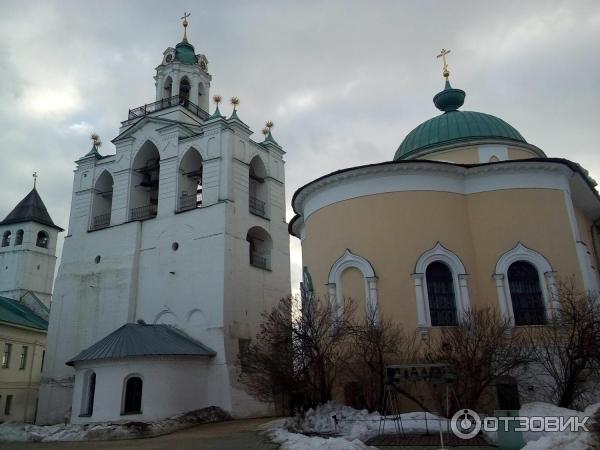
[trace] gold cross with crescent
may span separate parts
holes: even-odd
[[[191,14],[186,12],[183,13],[185,14],[181,18],[183,21],[184,32],[183,41],[187,41],[187,34],[186,34],[188,23],[187,18],[190,17]]]
[[[447,55],[452,51],[443,48],[440,53],[437,57],[438,58],[442,57],[443,63],[443,76],[447,79],[449,76],[448,63],[447,65],[446,55]]]

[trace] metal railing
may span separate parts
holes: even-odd
[[[267,217],[266,212],[266,203],[253,196],[249,196],[249,211],[253,214],[266,218]]]
[[[130,120],[145,116],[148,114],[168,108],[180,105],[200,117],[205,119],[208,118],[209,114],[184,96],[175,95],[171,97],[159,100],[155,102],[138,107],[133,109],[129,109],[128,120]]]
[[[181,195],[179,201],[179,211],[185,211],[197,208],[201,205],[201,200],[199,200],[197,195]]]
[[[255,252],[251,252],[250,255],[250,264],[255,267],[257,267],[263,269],[269,269],[268,265],[268,261],[267,257]]]
[[[131,220],[142,220],[156,217],[157,213],[157,205],[151,204],[131,209]]]
[[[93,220],[92,229],[99,229],[108,227],[110,224],[111,213],[107,213],[95,216]]]

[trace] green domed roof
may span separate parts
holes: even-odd
[[[491,115],[478,112],[456,110],[463,104],[465,93],[461,90],[452,88],[449,82],[446,82],[446,88],[434,97],[434,102],[439,109],[445,111],[442,115],[429,119],[410,132],[405,138],[395,153],[394,160],[399,160],[424,150],[448,144],[485,139],[492,139],[522,142],[526,143],[525,139],[516,129],[500,118]]]
[[[175,49],[175,60],[177,60],[184,64],[192,65],[197,64],[198,60],[195,54],[194,46],[190,44],[186,39],[176,45]]]

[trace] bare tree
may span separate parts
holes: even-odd
[[[350,343],[353,350],[351,357],[345,364],[347,371],[346,376],[347,380],[357,384],[361,388],[362,398],[367,408],[373,410],[380,408],[387,380],[385,371],[387,366],[394,364],[411,363],[417,361],[419,348],[414,334],[409,334],[404,331],[401,325],[384,318],[379,318],[376,310],[369,310],[363,318],[352,325]],[[402,395],[418,404],[422,409],[427,410],[426,406],[415,396],[409,391],[399,386],[395,386],[396,390]]]
[[[279,304],[270,312],[263,314],[264,320],[254,342],[250,344],[244,353],[238,356],[241,369],[240,381],[250,394],[263,401],[271,401],[278,396],[288,396],[296,406],[310,407],[330,400],[336,380],[339,379],[343,364],[350,356],[352,350],[348,343],[351,328],[350,319],[354,313],[353,301],[343,301],[343,304],[335,308],[326,301],[312,299],[306,303],[301,311],[296,309],[297,301],[291,297],[280,299]]]
[[[504,318],[493,308],[484,309],[473,309],[465,313],[457,326],[441,328],[439,336],[431,336],[424,357],[431,363],[447,363],[454,369],[456,379],[453,386],[457,404],[456,407],[476,409],[484,407],[482,397],[498,377],[508,376],[526,365],[530,359],[530,352],[523,334],[512,329],[510,321]]]
[[[528,340],[533,352],[533,373],[541,388],[552,402],[559,406],[569,408],[586,406],[590,400],[590,396],[600,383],[600,302],[597,296],[588,294],[576,288],[573,280],[558,284],[556,303],[558,307],[549,319],[546,326],[533,328],[528,331]]]

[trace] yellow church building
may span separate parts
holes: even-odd
[[[417,126],[407,135],[390,161],[342,169],[312,181],[296,191],[292,201],[295,216],[289,226],[290,233],[301,239],[304,266],[313,279],[314,295],[338,306],[343,298],[352,298],[361,306],[402,324],[406,331],[417,331],[423,337],[437,327],[456,325],[468,308],[493,306],[515,326],[538,325],[546,322],[555,308],[557,283],[572,277],[579,289],[598,291],[598,233],[596,225],[600,215],[600,199],[593,181],[579,164],[565,159],[547,157],[543,150],[528,142],[516,129],[500,118],[484,113],[460,110],[465,98],[465,91],[451,87],[445,67],[446,87],[433,98],[434,104],[443,113]]]

